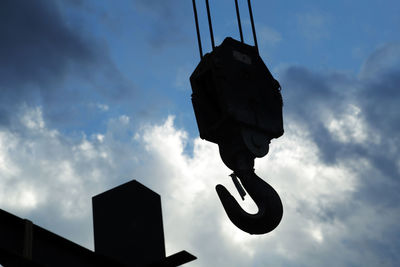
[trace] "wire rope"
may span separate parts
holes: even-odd
[[[243,37],[242,29],[241,25],[240,14],[239,9],[238,2],[239,1],[235,0],[236,13],[238,22],[239,31],[240,35],[240,39],[242,43],[244,42]]]
[[[195,0],[192,0],[193,5],[193,9],[195,21],[197,36],[199,51],[200,55],[200,59],[204,58],[203,57],[202,47],[201,40],[200,32],[199,27],[197,11],[196,6]]]

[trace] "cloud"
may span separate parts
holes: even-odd
[[[369,138],[372,126],[364,111],[364,107],[347,94],[337,95],[329,82],[322,83],[319,79],[326,76],[295,68],[287,70],[294,75],[285,77],[284,82],[289,85],[288,77],[292,77],[297,87],[285,87],[286,131],[284,137],[273,141],[269,156],[256,161],[256,172],[279,192],[284,204],[284,217],[279,227],[269,235],[251,236],[237,229],[228,219],[215,193],[214,186],[223,182],[236,197],[235,189],[229,178],[230,171],[220,161],[217,146],[199,139],[191,139],[184,129],[177,129],[171,116],[160,124],[144,124],[140,130],[133,130],[131,118],[125,115],[118,116],[110,120],[105,131],[72,139],[51,128],[44,118],[40,107],[33,108],[25,107],[17,111],[9,129],[0,129],[0,204],[2,208],[23,217],[27,217],[40,225],[83,245],[92,247],[90,197],[135,177],[162,196],[167,255],[186,249],[200,258],[191,266],[264,266],[268,264],[276,266],[340,266],[353,265],[374,266],[379,265],[394,266],[399,259],[395,248],[399,231],[398,182],[388,178],[369,150],[380,145],[365,140],[360,144],[357,139],[358,131],[365,127]],[[328,149],[344,150],[344,146],[362,148],[368,153],[352,152],[346,156],[340,156],[337,151],[335,161],[320,156]],[[329,138],[324,146],[319,144],[321,140],[315,137],[322,128]],[[253,202],[248,198],[242,205],[249,211],[256,212]],[[376,186],[393,187],[383,198],[382,191],[374,191]],[[186,147],[193,142],[193,154],[186,154]],[[338,84],[353,83],[353,79],[343,79]],[[317,85],[321,92],[317,95],[311,85]],[[296,89],[301,91],[293,95],[286,91]],[[378,139],[384,137],[384,132],[377,131]],[[299,96],[302,101],[296,103],[294,98]],[[326,105],[317,105],[318,101],[325,101]],[[392,158],[391,162],[399,162],[398,158]],[[350,125],[362,128],[352,130]],[[308,120],[298,118],[308,115]],[[304,106],[316,107],[315,111]],[[300,71],[302,79],[296,75]]]
[[[32,2],[14,1],[2,1],[1,6],[2,13],[1,20],[1,28],[0,33],[2,40],[0,50],[2,61],[1,75],[3,87],[11,87],[16,83],[22,85],[39,83],[40,85],[52,83],[56,81],[62,80],[66,69],[69,64],[75,61],[84,64],[92,61],[95,57],[94,51],[89,48],[89,44],[80,36],[72,31],[65,25],[57,8],[54,4],[41,1]]]
[[[106,99],[110,101],[122,98],[130,93],[132,87],[110,60],[106,46],[89,34],[80,32],[77,27],[73,28],[67,23],[57,4],[49,1],[41,1],[29,2],[18,0],[14,1],[1,1],[0,6],[0,61],[0,87],[2,94],[0,101],[0,124],[8,124],[10,115],[15,107],[23,103],[34,106],[39,105],[44,106],[43,113],[55,122],[62,121],[74,120],[76,105],[85,100],[88,94],[92,94],[92,98]]]
[[[298,27],[301,34],[306,38],[311,41],[316,41],[328,38],[330,37],[329,27],[330,21],[330,17],[318,11],[310,11],[310,12],[299,14],[297,18]]]
[[[257,33],[259,37],[261,45],[275,45],[279,43],[282,39],[282,37],[280,33],[273,29],[267,26],[261,26],[257,27],[259,28]]]
[[[384,263],[393,267],[396,257],[390,247],[394,245],[389,236],[393,234],[398,235],[398,229],[393,223],[399,215],[398,206],[399,196],[396,192],[400,189],[398,178],[400,173],[398,166],[400,150],[397,132],[399,123],[400,113],[398,106],[399,95],[396,89],[400,87],[400,76],[398,44],[387,44],[379,49],[366,60],[358,77],[335,73],[326,74],[314,73],[302,67],[294,67],[288,68],[282,77],[281,83],[284,89],[286,121],[292,122],[297,121],[304,128],[318,148],[318,154],[323,163],[330,165],[343,164],[357,174],[359,183],[358,188],[341,212],[343,216],[349,216],[344,226],[359,227],[360,231],[350,234],[347,241],[353,247],[358,247],[352,253],[367,251],[372,254],[382,251],[387,251],[391,258],[386,260],[369,257],[371,266]],[[389,215],[389,220],[381,219]],[[357,258],[361,255],[351,255]],[[359,258],[356,262],[363,261]]]
[[[388,43],[380,47],[369,56],[364,63],[361,69],[359,76],[360,78],[370,80],[370,79],[383,78],[380,76],[385,75],[390,75],[394,72],[398,72],[400,68],[400,45],[397,41],[397,43]]]
[[[394,133],[399,130],[400,121],[398,105],[398,99],[400,99],[400,93],[398,89],[400,85],[400,43],[391,43],[383,46],[376,50],[364,63],[360,72],[359,76],[363,84],[363,89],[358,97],[362,106],[363,106],[368,120],[373,124],[375,129],[390,137],[388,140],[394,139],[398,140]]]
[[[235,189],[229,182],[230,171],[221,163],[216,146],[199,139],[192,139],[184,129],[177,129],[171,116],[159,124],[146,124],[139,130],[135,129],[133,118],[123,114],[115,115],[105,122],[104,129],[91,134],[71,137],[54,127],[54,121],[66,122],[68,116],[82,119],[79,103],[105,112],[110,108],[109,99],[125,99],[131,86],[113,64],[104,45],[68,26],[56,4],[46,1],[1,1],[0,6],[0,126],[0,206],[81,244],[92,247],[91,196],[135,178],[162,195],[167,250],[172,253],[185,248],[200,258],[192,266],[302,266],[340,265],[393,266],[399,261],[399,181],[400,168],[399,147],[399,121],[400,51],[398,43],[383,45],[366,60],[358,76],[336,73],[318,73],[301,66],[291,66],[280,72],[284,96],[285,136],[272,142],[270,154],[256,162],[256,172],[280,192],[285,208],[283,221],[275,231],[265,236],[250,236],[235,228],[226,217],[214,190],[214,184],[223,183],[235,194]],[[153,37],[154,46],[178,38],[171,33],[180,30],[179,13],[175,8],[178,2],[156,1],[136,1],[137,6],[150,15],[157,30]],[[312,40],[328,38],[329,19],[317,13],[299,15],[299,26],[304,36]],[[278,43],[281,36],[266,28],[263,39]],[[72,76],[83,82],[83,86],[65,85]],[[243,204],[250,212],[256,210],[251,201],[247,200]],[[193,153],[187,153],[187,147],[193,147]],[[181,83],[178,71],[177,86]]]
[[[390,51],[398,51],[393,47],[398,45],[393,44],[384,47],[371,55],[366,61],[359,77],[351,77],[347,75],[335,73],[322,75],[317,73],[313,73],[304,68],[298,67],[291,67],[284,74],[281,81],[283,87],[289,89],[284,91],[286,102],[285,109],[287,116],[302,122],[310,129],[315,141],[321,149],[321,156],[327,161],[334,162],[339,159],[358,157],[368,157],[373,163],[381,166],[381,171],[392,175],[397,174],[393,161],[399,151],[397,132],[399,123],[399,111],[397,104],[399,97],[398,88],[400,84],[399,76],[400,68],[395,63],[388,68],[379,66],[387,66],[382,61],[386,62],[382,57],[376,55],[386,54],[391,56],[389,62],[399,62],[400,55]]]

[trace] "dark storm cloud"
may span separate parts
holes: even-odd
[[[336,79],[336,81],[345,81],[349,78],[336,74],[331,76],[314,73],[303,67],[291,67],[285,71],[282,81],[283,88],[289,88],[283,91],[285,103],[284,109],[285,113],[289,118],[307,125],[313,135],[313,140],[316,141],[323,153],[322,155],[326,161],[333,162],[336,158],[337,149],[331,149],[337,145],[333,138],[324,124],[324,113],[328,110],[334,114],[341,113],[346,103],[345,101],[347,92],[335,90],[331,82],[332,79]]]
[[[367,59],[358,77],[352,77],[342,74],[329,74],[321,75],[300,67],[291,67],[284,72],[282,83],[284,88],[285,110],[285,115],[292,120],[299,121],[306,126],[318,146],[321,158],[325,163],[330,164],[353,159],[365,159],[375,170],[371,174],[370,169],[364,170],[359,166],[353,166],[355,171],[362,177],[362,185],[357,197],[364,203],[375,205],[392,206],[400,201],[400,195],[396,192],[400,190],[399,170],[400,152],[400,138],[398,134],[400,130],[400,44],[390,44],[379,49]],[[360,113],[365,123],[365,128],[361,128],[369,138],[365,140],[353,140],[349,143],[338,140],[328,126],[332,117],[339,117],[347,113],[346,107],[350,105],[354,105],[360,108]],[[355,128],[359,126],[350,125]]]
[[[5,124],[17,105],[23,103],[29,105],[43,105],[45,114],[51,113],[53,117],[66,117],[61,107],[68,107],[73,103],[86,98],[89,92],[75,85],[66,87],[68,78],[74,75],[74,80],[80,79],[89,83],[97,94],[112,98],[120,98],[127,90],[127,84],[109,59],[107,51],[103,46],[86,34],[84,37],[77,27],[73,29],[69,27],[55,2],[38,0],[34,1],[7,0],[0,2],[0,86],[1,93],[0,100],[0,123]]]
[[[329,166],[347,166],[358,178],[356,189],[349,200],[343,203],[326,203],[320,198],[314,204],[300,202],[298,212],[315,221],[331,224],[342,222],[354,231],[340,240],[354,255],[363,255],[367,252],[374,258],[384,258],[388,266],[394,266],[399,260],[398,248],[399,244],[399,228],[397,223],[400,219],[398,209],[400,198],[400,141],[399,133],[400,121],[400,43],[392,43],[381,47],[369,56],[357,76],[340,73],[327,73],[323,74],[311,71],[304,67],[291,67],[282,72],[281,81],[283,90],[286,124],[298,122],[309,134],[311,139],[316,143],[321,161]],[[343,124],[337,124],[346,138],[338,138],[338,133],[330,127],[334,119],[342,120]],[[357,258],[355,262],[360,263],[365,259]],[[347,120],[350,116],[354,116],[356,120]],[[324,256],[323,252],[315,257]],[[350,107],[356,107],[354,113]]]
[[[183,16],[188,15],[181,10],[190,10],[191,6],[188,6],[188,1],[176,0],[167,1],[161,0],[133,0],[135,6],[142,12],[148,15],[148,21],[151,23],[152,29],[149,39],[153,46],[159,48],[171,43],[175,44],[180,43],[185,39],[183,32],[183,25],[189,20]]]
[[[399,110],[400,99],[400,43],[385,45],[376,51],[369,57],[364,65],[360,75],[363,83],[363,90],[359,96],[360,102],[365,108],[365,112],[368,119],[378,130],[392,135],[391,138],[399,138],[396,134],[400,129],[400,108]]]
[[[0,4],[0,34],[2,42],[0,44],[1,72],[2,87],[11,87],[17,84],[21,85],[28,84],[36,84],[45,85],[62,79],[66,69],[73,60],[80,63],[90,62],[94,57],[93,53],[87,44],[81,37],[74,33],[64,25],[57,8],[51,2],[45,1],[20,1],[2,1]]]
[[[326,156],[340,149],[347,151],[348,144],[344,145],[334,139],[326,125],[328,119],[327,115],[337,116],[345,113],[346,106],[353,104],[359,107],[365,119],[369,129],[377,131],[382,139],[379,145],[385,144],[398,138],[397,133],[400,127],[400,111],[399,107],[400,91],[400,53],[390,53],[391,66],[383,66],[381,62],[388,62],[375,54],[384,54],[383,50],[393,50],[389,45],[375,52],[366,62],[359,78],[353,78],[344,74],[320,74],[312,72],[302,67],[290,67],[284,73],[282,81],[283,87],[289,89],[283,91],[286,104],[284,108],[287,116],[296,120],[300,120],[307,125],[325,156],[333,161],[336,155]],[[357,146],[350,147],[352,152],[365,153],[362,143],[357,151]]]
[[[358,102],[363,109],[363,113],[369,126],[372,131],[376,131],[379,135],[380,141],[376,144],[366,147],[366,153],[368,158],[374,166],[379,172],[369,179],[365,180],[366,184],[364,194],[360,194],[360,198],[368,202],[372,205],[380,205],[386,207],[390,207],[397,206],[400,200],[400,196],[398,193],[400,189],[400,135],[399,137],[400,128],[400,44],[397,43],[384,46],[371,55],[366,62],[360,75],[363,89],[357,96]],[[368,176],[368,172],[364,175]]]

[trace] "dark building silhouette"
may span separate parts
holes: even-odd
[[[22,266],[43,267],[53,267],[113,266],[117,267],[130,266],[144,267],[169,266],[178,266],[197,258],[185,251],[166,257],[165,250],[161,206],[161,199],[159,195],[138,182],[134,180],[93,197],[93,213],[95,252],[74,243],[34,224],[30,221],[16,216],[0,209],[0,264],[6,267]]]

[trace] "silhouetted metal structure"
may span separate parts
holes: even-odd
[[[165,267],[180,266],[197,258],[185,251],[166,257],[165,252],[160,196],[156,193],[134,180],[103,193],[93,197],[93,212],[95,251],[89,250],[34,224],[28,220],[20,218],[0,209],[0,264],[7,267],[21,266],[44,267],[86,267],[91,266],[95,267],[108,266],[118,267],[131,266]]]
[[[229,192],[221,185],[217,185],[216,190],[230,220],[242,230],[251,234],[263,234],[271,231],[280,223],[283,212],[282,204],[279,196],[273,188],[254,173],[254,158],[263,157],[268,153],[270,140],[282,136],[284,132],[283,125],[282,109],[283,105],[279,82],[275,80],[259,55],[258,47],[250,0],[248,0],[248,5],[254,40],[254,47],[244,43],[237,0],[235,0],[235,4],[241,42],[228,37],[216,48],[214,42],[210,10],[208,0],[206,2],[208,21],[211,39],[212,51],[203,56],[195,0],[193,0],[193,7],[201,60],[190,78],[192,90],[192,102],[199,131],[201,138],[218,144],[221,158],[226,166],[233,170],[232,179],[242,198],[248,193],[258,206],[259,210],[257,214],[249,214],[243,210]]]

